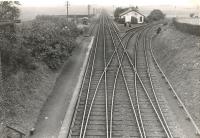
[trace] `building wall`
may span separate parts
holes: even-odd
[[[131,12],[130,12],[122,16],[121,18],[125,18],[125,22],[131,22],[131,17],[133,17],[137,18],[137,23],[143,23],[144,21],[144,16],[134,11],[133,11]],[[140,20],[140,18],[141,18],[141,19]]]

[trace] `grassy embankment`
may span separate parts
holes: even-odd
[[[73,23],[66,23],[66,19],[61,17],[53,16],[38,16],[33,21],[24,22],[18,26],[15,34],[9,34],[3,39],[2,54],[3,82],[4,88],[4,92],[1,94],[3,101],[1,101],[0,112],[0,118],[3,123],[14,127],[25,132],[31,129],[36,121],[42,107],[48,96],[52,90],[57,77],[64,63],[72,53],[73,49],[77,46],[76,39],[80,32]]]

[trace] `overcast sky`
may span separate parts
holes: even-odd
[[[138,5],[138,6],[155,5],[167,5],[184,6],[191,6],[200,5],[200,0],[68,0],[71,5],[87,5],[89,4],[94,5],[98,5],[102,6],[103,5],[110,6],[114,5],[115,6],[129,6],[129,5],[133,6]],[[28,7],[32,6],[35,7],[46,7],[63,6],[66,2],[66,0],[19,0],[23,6]]]

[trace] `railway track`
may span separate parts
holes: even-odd
[[[156,85],[151,73],[150,68],[147,51],[149,48],[146,34],[150,30],[151,26],[140,26],[126,32],[121,38],[112,22],[108,18],[105,14],[102,14],[100,18],[97,33],[95,38],[95,42],[91,51],[85,74],[77,103],[68,137],[92,138],[95,137],[105,137],[109,138],[114,137],[125,137],[145,138],[147,137],[158,138],[162,137],[173,138],[176,134],[170,130],[175,126],[170,126],[168,123],[169,119],[166,119],[166,115],[164,113],[162,97],[156,93]],[[132,49],[128,48],[130,40],[134,38],[136,40],[135,45]]]
[[[103,113],[107,111],[101,111],[106,109],[105,104],[101,102],[103,102],[105,101],[105,98],[103,98],[104,100],[97,100],[98,98],[99,97],[105,97],[105,95],[103,96],[103,92],[99,92],[100,90],[104,91],[104,89],[101,89],[103,83],[101,83],[101,79],[102,79],[104,75],[98,76],[98,73],[95,73],[95,77],[93,77],[93,81],[92,82],[96,83],[98,85],[98,89],[97,86],[94,91],[94,89],[90,89],[91,86],[95,86],[89,83],[85,85],[88,89],[89,87],[88,92],[91,91],[90,94],[91,97],[90,97],[86,95],[84,96],[82,95],[86,94],[82,91],[81,97],[77,107],[75,120],[73,122],[71,132],[72,134],[69,136],[80,137],[84,137],[86,129],[82,126],[84,126],[88,124],[87,118],[90,117],[90,123],[89,127],[87,131],[87,137],[91,136],[91,137],[95,136],[91,134],[95,134],[97,136],[104,136],[106,135],[105,130],[102,130],[101,132],[100,126],[102,129],[102,126],[106,125],[105,114],[101,116],[102,112]],[[109,78],[113,78],[115,71],[113,71],[111,70],[116,69],[117,64],[117,60],[114,58],[115,52],[111,53],[112,49],[110,50],[107,50],[111,48],[106,47],[106,50],[104,49],[104,54],[105,52],[106,51],[108,51],[107,58],[104,59],[104,67],[107,62],[107,66],[111,64],[112,65],[110,68],[111,72],[114,74],[109,73],[109,75],[105,75]],[[95,95],[95,101],[99,101],[100,102],[96,102],[93,106],[93,112],[91,113],[91,111],[87,105],[91,105],[91,102],[93,102],[92,98],[93,100],[94,95]],[[90,62],[88,65],[88,70],[90,70],[90,72],[93,72],[94,64],[91,64],[93,65],[89,67]],[[108,79],[108,84],[106,85],[111,86],[112,86],[112,80],[113,79]],[[95,112],[96,113],[99,115],[95,117],[94,118],[95,114],[93,114],[95,110],[95,109],[99,110],[99,113]],[[87,76],[91,76],[92,73],[89,74],[91,75],[86,75],[85,80],[88,78],[90,78],[89,80],[91,80],[91,78]],[[78,114],[82,115],[83,113],[82,121],[79,120],[81,120],[79,116],[76,114]],[[91,125],[92,126],[91,122],[93,122],[95,123],[92,128],[92,129],[89,129]],[[99,81],[97,82],[95,82],[96,75],[98,79],[100,77]],[[99,68],[98,69],[99,64],[98,63],[95,69],[97,71]],[[110,87],[108,89],[108,91],[113,89],[114,88]],[[92,118],[97,119],[95,122],[91,120],[93,119]],[[108,70],[107,68],[108,67],[104,68],[104,72],[106,72],[105,69]],[[93,55],[92,53],[90,57],[94,57],[94,53]],[[99,27],[98,35],[101,29]],[[96,95],[94,94],[97,93],[97,92],[97,90],[99,95]],[[109,105],[108,103],[107,108],[109,108],[110,103]],[[90,100],[86,100],[84,99],[89,99],[87,98],[89,97]],[[84,81],[84,83],[87,83],[88,81]],[[107,96],[110,97],[109,93]],[[98,129],[93,129],[95,128],[96,128],[99,127]],[[100,68],[100,73],[102,71]],[[93,92],[95,93],[91,94],[93,90]],[[107,122],[107,127],[108,125],[108,120]],[[107,100],[108,102],[111,100]],[[90,113],[91,114],[91,118],[90,115]],[[109,61],[108,59],[109,56]],[[104,84],[105,86],[105,81]],[[98,106],[97,108],[95,107]],[[84,112],[85,110],[85,114]],[[99,117],[99,121],[98,119]],[[98,125],[97,123],[98,121]],[[81,126],[80,124],[81,122]]]
[[[148,39],[147,37],[147,42],[148,40],[149,44],[147,47],[148,50],[147,54],[149,54],[149,60],[153,61],[150,63],[155,65],[153,67],[153,68],[148,70],[151,72],[152,76],[157,72],[157,74],[160,74],[160,80],[164,80],[163,81],[169,92],[171,96],[174,100],[178,109],[177,109],[181,115],[182,114],[183,114],[182,118],[184,118],[181,120],[185,120],[187,125],[188,126],[184,129],[185,133],[186,131],[187,137],[191,137],[198,138],[200,137],[200,130],[193,119],[186,107],[178,95],[167,77],[159,65],[156,58],[155,57],[152,46],[151,47],[152,39],[155,35],[156,34],[152,34],[152,33],[155,28],[157,29],[160,26],[154,26],[148,30],[150,34]],[[181,119],[181,116],[180,117]]]
[[[95,31],[94,31],[96,27],[97,23],[97,21],[93,21],[93,23],[92,21],[89,27],[89,31],[88,29],[87,35],[89,36],[93,35]]]
[[[134,70],[129,66],[128,65],[125,69],[121,68],[124,79],[125,84],[127,87],[127,91],[130,98],[131,103],[133,106],[133,101],[136,101],[135,105],[137,106],[138,111],[135,115],[136,118],[139,123],[139,127],[138,127],[140,131],[141,137],[172,137],[170,133],[168,133],[164,125],[165,125],[163,120],[161,120],[161,117],[158,112],[159,110],[154,106],[156,106],[153,102],[148,92],[150,90],[145,87],[145,85],[149,79],[147,77],[144,85],[143,81],[145,81],[139,76],[142,75],[147,74],[147,67],[145,67],[145,64],[147,64],[146,60],[141,59],[144,58],[146,59],[144,55],[140,56],[140,61],[138,58],[136,53],[143,53],[143,49],[142,51],[137,50],[137,47],[135,50],[135,60],[136,62],[134,67],[136,70],[132,71]],[[133,91],[131,93],[129,87],[131,87],[133,82],[135,83],[135,91],[133,87]],[[133,81],[134,76],[132,73],[135,72],[135,77],[136,75],[139,80],[137,84],[137,79],[134,80],[136,81]],[[128,76],[131,83],[127,83],[126,78]],[[133,65],[128,55],[129,54],[127,54],[129,61]],[[140,72],[136,72],[136,71],[137,69],[141,71]],[[149,80],[151,86],[152,83],[151,80]],[[136,91],[135,95],[134,96],[133,92]],[[145,45],[144,42],[143,45]],[[142,46],[138,47],[141,48],[141,47]],[[137,66],[140,65],[139,67]]]

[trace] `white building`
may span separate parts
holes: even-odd
[[[135,23],[143,23],[144,22],[144,18],[145,16],[139,12],[132,8],[129,8],[129,9],[125,11],[119,15],[121,17],[119,18],[124,18],[125,19],[125,23],[131,23],[131,21]]]

